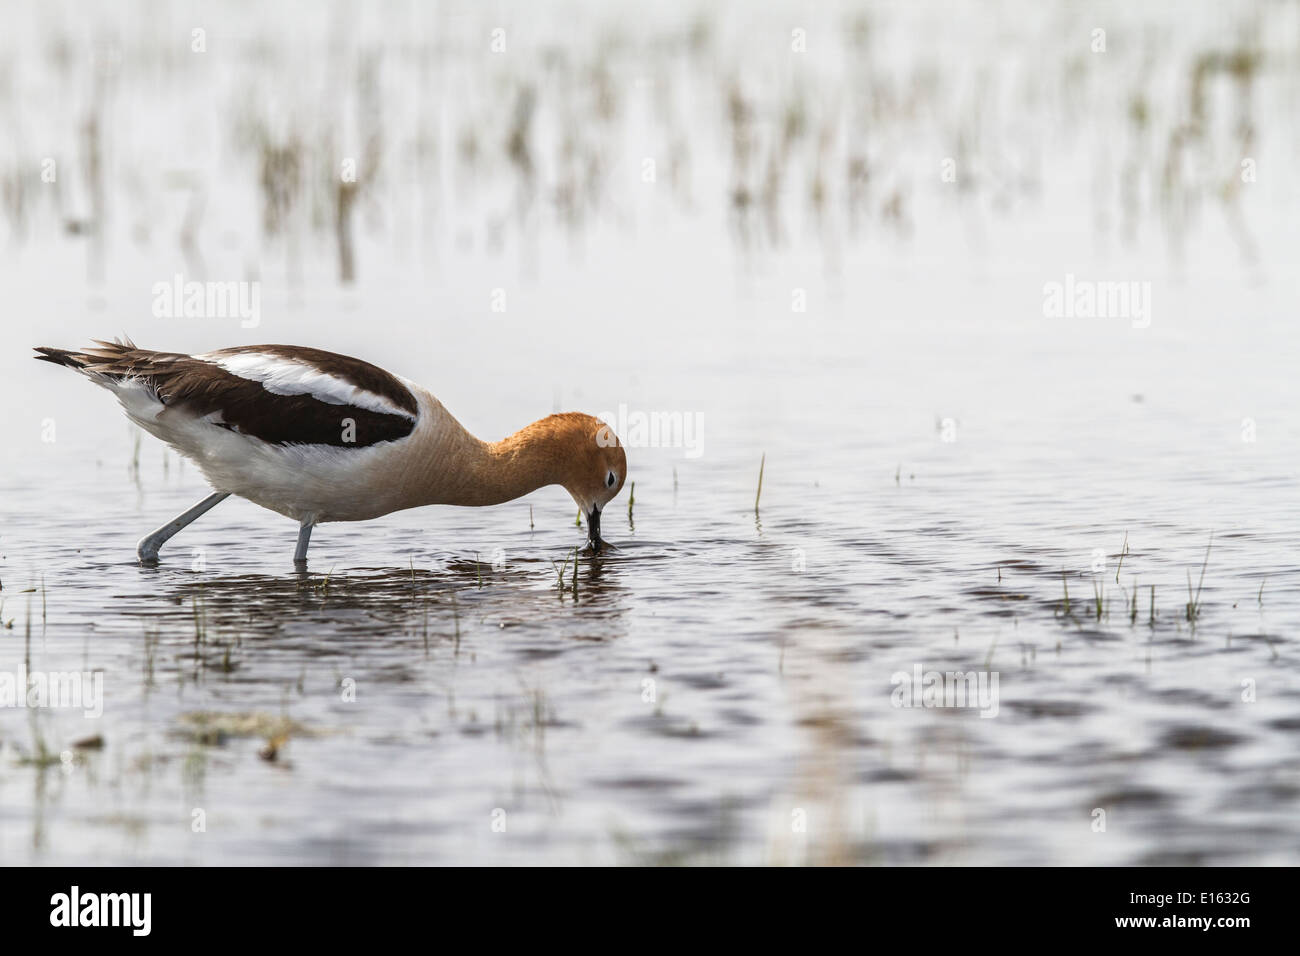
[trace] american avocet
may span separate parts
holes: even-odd
[[[587,518],[591,548],[600,551],[600,512],[622,488],[626,473],[625,452],[607,424],[580,412],[550,415],[495,443],[474,438],[426,389],[364,361],[312,348],[279,345],[243,346],[194,355],[144,350],[127,341],[97,342],[94,347],[77,351],[40,347],[36,358],[72,368],[114,393],[130,419],[196,463],[215,492],[138,542],[137,555],[142,562],[154,562],[163,543],[232,493],[301,522],[294,562],[303,566],[312,528],[319,522],[365,520],[408,508],[434,504],[485,506],[512,500],[544,486],[562,484]]]

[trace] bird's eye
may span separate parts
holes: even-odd
[[[606,486],[609,488],[613,488],[616,482],[616,476],[612,471],[607,474],[606,482]]]

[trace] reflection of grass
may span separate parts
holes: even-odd
[[[536,766],[538,782],[552,809],[558,809],[559,801],[551,776],[546,754],[546,728],[557,724],[554,708],[545,689],[540,684],[531,686],[520,679],[523,707],[511,703],[505,707],[503,712],[499,703],[493,726],[496,736],[517,746],[526,747],[530,753]]]
[[[739,801],[733,798],[723,798],[718,805],[716,818],[707,831],[657,844],[628,832],[624,827],[610,827],[610,837],[624,864],[638,866],[724,866],[736,864],[735,851],[739,845],[741,836],[738,818]]]
[[[1211,533],[1197,586],[1194,595],[1191,588],[1190,569],[1187,573],[1188,599],[1186,607],[1186,618],[1194,627],[1201,611],[1201,601],[1200,597],[1213,539],[1213,533]]]
[[[159,633],[156,627],[144,629],[144,677],[143,684],[146,689],[151,688],[154,684],[156,650],[159,642]]]
[[[460,627],[459,606],[456,591],[451,591],[451,601],[453,610],[454,628],[454,647],[457,654],[459,653],[461,634]]]
[[[61,753],[49,749],[39,725],[39,721],[36,711],[32,711],[29,723],[32,737],[32,750],[28,753],[21,755],[17,761],[19,765],[43,768],[61,763]]]
[[[207,767],[207,751],[200,745],[189,750],[186,754],[182,763],[181,772],[182,780],[190,791],[197,792],[202,790]]]
[[[191,599],[194,628],[194,641],[196,648],[203,643],[207,628],[206,615],[206,605],[202,602],[203,592],[201,586],[199,590]]]

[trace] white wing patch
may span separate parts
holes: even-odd
[[[152,421],[166,408],[151,388],[139,378],[129,378],[114,380],[104,376],[96,376],[89,374],[91,378],[114,393],[128,416],[138,421]]]
[[[278,356],[261,353],[241,353],[233,355],[217,356],[206,354],[194,357],[210,362],[239,377],[261,383],[267,391],[277,395],[308,395],[322,402],[335,405],[348,405],[378,413],[396,415],[414,421],[414,416],[395,405],[382,396],[361,388],[346,380],[320,371],[311,365]]]

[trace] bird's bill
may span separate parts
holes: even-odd
[[[588,515],[588,520],[589,540],[593,553],[599,553],[604,543],[600,536],[600,518],[601,514],[599,508],[593,507],[591,511]]]

